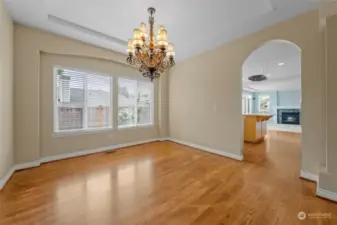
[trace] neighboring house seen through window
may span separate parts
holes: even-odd
[[[56,104],[54,104],[54,132],[71,131],[88,130],[93,129],[112,128],[112,77],[67,69],[55,68],[54,73],[56,87],[55,88],[55,97]]]

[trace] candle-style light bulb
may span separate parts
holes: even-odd
[[[146,24],[145,23],[141,23],[140,28],[141,33],[142,37],[146,37],[147,36],[146,31]]]
[[[141,47],[143,44],[142,36],[141,35],[141,31],[138,29],[134,29],[133,34],[133,45],[136,47]]]
[[[174,56],[175,55],[174,48],[173,44],[171,43],[169,43],[167,47],[167,56]]]
[[[130,39],[128,41],[128,47],[127,52],[128,52],[133,54],[135,50],[134,46],[133,41],[134,40]]]
[[[159,33],[157,36],[157,43],[160,47],[164,47],[168,44],[167,37],[167,31],[161,26],[163,28],[160,28]]]

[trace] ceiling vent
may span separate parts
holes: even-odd
[[[267,80],[267,77],[265,75],[259,74],[258,75],[254,75],[249,77],[248,79],[254,82],[258,82],[262,81]]]
[[[48,20],[52,22],[69,28],[75,30],[79,31],[83,33],[103,39],[107,40],[112,42],[123,46],[127,46],[127,41],[122,40],[118,38],[110,36],[105,34],[91,29],[75,23],[65,20],[56,16],[48,14]]]

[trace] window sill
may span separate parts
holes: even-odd
[[[55,137],[65,137],[72,136],[83,135],[90,134],[101,133],[114,131],[115,129],[111,128],[94,129],[80,130],[74,131],[70,131],[54,132],[53,135]]]
[[[152,124],[146,124],[144,125],[130,125],[120,126],[116,129],[120,130],[124,130],[135,129],[148,128],[152,128],[156,125]]]

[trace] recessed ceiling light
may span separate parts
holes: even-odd
[[[242,78],[243,81],[246,79]]]
[[[277,66],[282,66],[286,63],[281,62],[277,64],[279,65]]]

